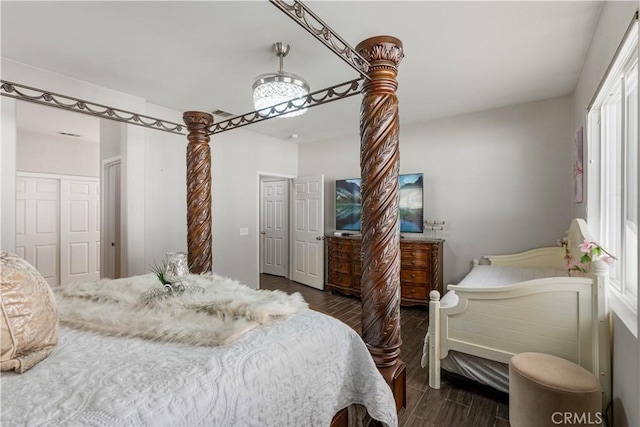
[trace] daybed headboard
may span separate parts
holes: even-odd
[[[556,246],[554,247],[548,247],[538,248],[514,254],[502,255],[485,255],[484,257],[489,260],[491,265],[509,267],[545,268],[563,270],[567,269],[567,261],[565,258],[566,254],[564,246]],[[567,248],[572,260],[579,260],[583,254],[580,249],[580,245],[586,240],[590,242],[596,242],[591,234],[585,221],[579,217],[571,221],[570,226],[566,234],[566,242]],[[474,261],[474,266],[479,264]]]

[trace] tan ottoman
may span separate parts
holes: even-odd
[[[521,353],[512,357],[509,366],[509,419],[512,427],[536,427],[565,425],[594,427],[603,423],[600,385],[598,379],[590,372],[577,364],[555,356],[539,353]]]

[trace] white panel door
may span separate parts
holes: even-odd
[[[323,278],[324,266],[324,175],[296,178],[293,183],[294,195],[293,220],[293,273],[292,280],[299,282],[318,289],[324,289],[324,282]]]
[[[17,176],[16,181],[16,253],[35,267],[50,285],[56,286],[60,283],[59,268],[60,257],[58,244],[59,240],[59,210],[59,179],[39,178],[24,176]]]
[[[103,210],[102,251],[102,256],[103,262],[100,269],[102,277],[115,279],[121,277],[121,241],[120,237],[121,231],[121,195],[120,191],[121,181],[121,160],[119,159],[104,164],[102,181],[104,198],[103,201]]]
[[[277,181],[263,181],[261,187],[262,200],[261,223],[261,245],[262,253],[261,270],[263,273],[287,277],[288,261],[289,250],[288,246],[288,184],[287,180],[279,180]]]
[[[85,180],[61,179],[61,222],[60,257],[61,281],[62,285],[77,281],[81,282],[96,280],[100,278],[100,207],[99,180]]]

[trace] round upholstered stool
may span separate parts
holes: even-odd
[[[536,427],[566,425],[577,426],[599,426],[603,421],[601,410],[601,394],[599,381],[592,373],[577,364],[555,356],[539,353],[521,353],[512,357],[509,366],[509,418],[511,427]]]

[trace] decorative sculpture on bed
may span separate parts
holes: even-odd
[[[153,301],[166,299],[167,298],[181,295],[185,292],[197,292],[204,293],[205,289],[200,286],[192,285],[185,285],[183,282],[190,273],[188,265],[186,252],[168,252],[159,267],[155,262],[154,266],[150,268],[163,286],[162,288],[152,289],[143,293],[140,298],[141,302],[147,304]]]

